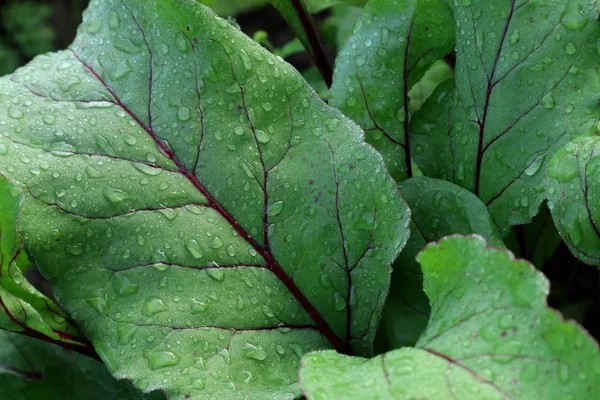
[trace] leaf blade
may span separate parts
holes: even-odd
[[[91,4],[72,50],[40,58],[1,83],[24,102],[2,109],[17,108],[29,118],[8,118],[11,129],[29,121],[30,116],[51,113],[56,123],[36,126],[35,139],[30,132],[0,137],[8,150],[5,160],[19,160],[11,170],[3,159],[0,168],[28,189],[21,224],[28,247],[56,289],[57,297],[76,318],[113,374],[135,380],[142,389],[164,388],[175,398],[220,393],[233,399],[246,394],[259,398],[264,389],[287,397],[294,395],[298,357],[309,349],[337,346],[343,351],[369,352],[389,279],[388,265],[407,239],[408,213],[378,155],[362,142],[362,132],[339,113],[323,104],[296,72],[203,7],[187,1],[169,1],[150,9],[138,0],[114,1]],[[55,125],[65,126],[70,120],[73,127],[56,141]],[[371,306],[356,307],[351,293],[359,294]],[[165,371],[177,371],[166,382]],[[364,185],[357,193],[354,181]]]

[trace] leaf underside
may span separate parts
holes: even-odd
[[[309,350],[332,348],[349,353],[368,355],[389,283],[389,265],[408,238],[409,213],[379,155],[363,142],[361,130],[338,112],[324,105],[295,71],[207,9],[190,0],[165,0],[150,7],[142,0],[92,1],[70,50],[39,57],[10,77],[0,78],[0,170],[24,191],[24,210],[18,222],[26,247],[52,285],[59,301],[71,313],[115,377],[132,379],[143,390],[163,389],[173,398],[290,398],[296,395],[298,358]]]
[[[508,251],[489,248],[481,237],[451,236],[427,247],[418,257],[424,273],[425,289],[430,300],[432,312],[428,327],[414,348],[402,348],[369,360],[341,355],[332,351],[314,352],[302,358],[301,386],[309,400],[369,398],[386,399],[411,399],[424,397],[434,399],[578,399],[592,400],[600,397],[600,353],[594,340],[574,322],[564,322],[556,312],[547,308],[545,301],[549,287],[547,280],[526,261],[516,260]]]

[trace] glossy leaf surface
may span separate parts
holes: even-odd
[[[430,299],[432,311],[429,325],[415,348],[402,348],[369,360],[341,355],[331,351],[311,353],[303,358],[301,373],[301,387],[309,400],[374,398],[381,399],[412,399],[416,398],[443,399],[580,399],[591,400],[600,397],[600,351],[592,338],[574,322],[565,321],[554,311],[547,308],[545,299],[549,289],[548,281],[529,262],[514,259],[511,253],[488,247],[481,237],[450,236],[428,247],[417,257],[423,268],[426,293]]]
[[[365,129],[367,140],[382,154],[393,177],[399,182],[413,175],[411,163],[409,125],[411,115],[409,107],[409,91],[424,75],[433,62],[450,52],[454,44],[454,28],[451,10],[442,0],[413,0],[400,2],[395,0],[373,0],[368,3],[354,28],[354,32],[337,58],[330,103],[341,110]]]
[[[563,239],[573,254],[586,263],[592,265],[600,266],[600,139],[583,137],[575,140],[559,151],[553,157],[547,171],[547,185],[546,192],[554,221]]]
[[[457,33],[456,83],[443,85],[413,120],[410,127],[414,137],[415,160],[425,175],[449,180],[475,192],[488,207],[502,234],[506,234],[511,226],[526,223],[537,213],[544,196],[544,173],[551,154],[563,146],[572,136],[596,134],[599,114],[597,104],[600,81],[597,71],[598,57],[596,42],[600,34],[596,2],[588,0],[574,1],[554,0],[550,1],[508,0],[494,1],[470,0],[453,2]]]
[[[16,182],[25,192],[25,208],[19,222],[27,248],[55,289],[56,296],[82,328],[109,369],[116,377],[132,379],[142,390],[165,389],[172,398],[289,398],[295,396],[299,357],[309,350],[334,347],[340,351],[368,355],[389,282],[389,265],[407,239],[409,214],[378,154],[363,142],[362,131],[340,113],[324,105],[295,70],[262,48],[205,7],[188,0],[159,2],[150,8],[142,0],[92,1],[71,50],[40,57],[0,82],[0,171]]]
[[[418,253],[429,243],[451,234],[480,234],[493,246],[503,247],[503,242],[493,221],[484,204],[473,194],[465,189],[446,181],[423,177],[416,177],[403,182],[397,187],[411,209],[411,235],[405,247],[393,265],[392,282],[378,333],[379,339],[392,349],[404,346],[414,346],[426,327],[430,316],[429,300],[423,290],[423,275],[419,264],[416,259]]]

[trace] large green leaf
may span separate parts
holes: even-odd
[[[85,352],[91,351],[86,341],[81,339],[82,335],[78,328],[68,319],[66,315],[56,304],[37,290],[28,282],[19,266],[19,262],[23,262],[24,253],[22,239],[17,231],[16,222],[21,212],[23,196],[21,192],[0,174],[0,251],[0,329],[9,330],[56,343],[61,342],[66,346]]]
[[[549,200],[548,205],[550,209],[555,223],[563,239],[573,254],[586,263],[600,267],[600,138],[581,137],[568,144],[565,148],[558,151],[553,157],[547,170],[547,187],[546,192]]]
[[[546,306],[545,299],[549,289],[548,281],[528,262],[515,259],[509,251],[489,248],[481,237],[452,236],[428,247],[419,256],[425,278],[425,290],[431,302],[432,311],[429,325],[415,348],[402,348],[369,360],[341,355],[332,351],[310,353],[302,359],[301,385],[309,400],[342,399],[407,399],[423,398],[439,400],[452,399],[478,400],[499,399],[592,400],[600,398],[600,354],[597,343],[576,323],[563,321],[560,315]]]
[[[339,108],[367,131],[367,140],[382,154],[393,177],[399,182],[413,175],[411,165],[409,123],[411,117],[409,107],[409,91],[424,75],[433,62],[451,51],[454,41],[454,32],[451,9],[441,0],[412,0],[401,2],[390,0],[370,0],[354,28],[354,32],[337,58],[330,103]]]
[[[417,177],[404,181],[397,187],[411,209],[412,218],[410,239],[394,264],[390,292],[384,308],[383,316],[378,334],[378,340],[385,349],[414,345],[427,325],[430,312],[428,299],[423,290],[423,278],[421,269],[416,260],[417,254],[429,243],[451,234],[481,234],[492,246],[503,246],[502,240],[492,219],[485,206],[475,195],[465,189],[446,181],[423,177]]]
[[[144,395],[133,388],[130,382],[124,381],[119,382],[115,380],[101,363],[84,356],[67,352],[56,346],[12,333],[0,331],[0,395],[2,399],[19,400],[54,400],[58,399],[73,400],[77,399],[94,400],[154,400],[163,399],[164,395],[158,392],[150,395]]]
[[[413,119],[411,126],[416,161],[425,175],[450,180],[476,193],[488,207],[502,234],[506,233],[511,226],[528,222],[537,213],[544,196],[544,172],[551,154],[566,143],[571,136],[595,134],[599,114],[597,104],[600,81],[597,71],[598,65],[597,39],[600,35],[596,0],[501,0],[492,2],[485,0],[454,1],[457,35],[456,93],[451,82],[443,86],[431,98],[429,103]]]
[[[216,396],[220,398],[283,398],[295,395],[299,356],[309,350],[333,347],[346,353],[369,354],[389,281],[389,265],[407,239],[409,214],[378,154],[363,142],[362,132],[338,111],[324,105],[294,69],[262,48],[207,8],[189,0],[162,1],[149,8],[143,0],[92,1],[71,50],[40,57],[0,82],[0,170],[25,190],[24,211],[19,222],[27,248],[55,289],[56,296],[78,323],[115,376],[130,379],[145,390],[163,388],[174,398]]]

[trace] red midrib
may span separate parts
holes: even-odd
[[[122,108],[154,141],[159,149],[177,166],[179,173],[186,177],[207,200],[211,208],[217,211],[233,228],[247,242],[265,259],[269,270],[275,274],[295,297],[317,325],[320,332],[335,348],[340,353],[349,354],[353,353],[349,345],[338,337],[321,314],[315,307],[304,295],[293,281],[287,274],[269,250],[265,250],[259,243],[247,233],[231,215],[212,195],[185,166],[175,155],[173,151],[156,135],[152,129],[148,126],[122,102],[120,98],[114,91],[94,69],[83,60],[73,51],[74,55],[106,89],[114,98],[118,106]]]
[[[515,1],[512,1],[511,8],[498,49],[490,75],[488,78],[488,84],[482,120],[478,120],[479,130],[479,137],[476,164],[476,170],[474,194],[479,196],[481,175],[482,163],[484,152],[484,142],[485,128],[492,92],[494,88],[493,80],[507,34],[510,24],[515,12]]]

